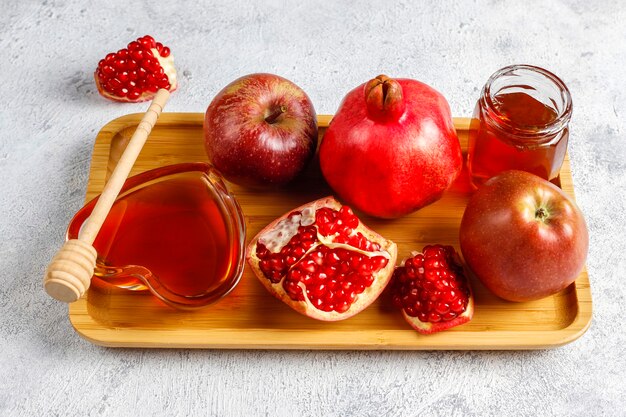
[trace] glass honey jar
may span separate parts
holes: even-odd
[[[544,69],[529,65],[513,65],[498,70],[488,80],[475,107],[469,136],[468,167],[472,184],[477,187],[493,176],[505,170],[515,169],[529,172],[551,181],[558,176],[566,153],[569,135],[568,126],[572,111],[572,101],[570,93],[565,84],[554,74]]]

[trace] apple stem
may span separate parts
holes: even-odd
[[[285,105],[281,105],[281,106],[274,108],[270,114],[264,119],[267,123],[271,124],[275,123],[280,116],[281,115],[287,111],[287,107]]]
[[[540,221],[544,221],[548,218],[548,214],[549,214],[545,208],[543,207],[541,207],[537,209],[535,213],[536,218],[540,220]]]

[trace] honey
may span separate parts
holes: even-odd
[[[244,221],[238,206],[221,181],[206,163],[177,165],[153,170],[130,179],[113,206],[94,243],[98,256],[96,277],[118,287],[136,290],[148,289],[168,304],[181,308],[190,308],[204,306],[220,298],[232,289],[239,279],[243,269],[244,247]],[[91,202],[76,217],[70,226],[70,234],[76,232],[74,224],[81,224],[93,207]]]
[[[517,65],[501,69],[490,77],[475,108],[469,137],[468,164],[472,184],[477,187],[493,176],[505,170],[515,169],[529,172],[551,181],[558,176],[566,153],[569,136],[568,124],[572,108],[570,94],[563,82],[554,75],[540,68],[526,65]]]

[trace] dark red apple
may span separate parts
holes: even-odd
[[[460,245],[466,263],[487,288],[499,297],[511,301],[530,301],[551,295],[565,288],[574,281],[584,266],[588,249],[588,231],[582,214],[574,202],[557,186],[535,175],[519,171],[507,171],[487,181],[471,198],[463,215],[460,230]]]
[[[233,81],[217,94],[206,111],[204,123],[205,148],[210,161],[229,181],[248,186],[278,186],[288,183],[301,173],[313,156],[317,145],[317,127],[316,114],[311,101],[305,92],[294,83],[277,75],[259,73],[245,76]]]

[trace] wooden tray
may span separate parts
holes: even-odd
[[[559,346],[577,339],[590,325],[592,305],[587,271],[583,271],[574,284],[554,296],[534,302],[510,303],[496,298],[477,281],[472,281],[476,304],[474,319],[465,325],[430,336],[423,336],[411,329],[391,306],[389,295],[384,293],[375,303],[358,315],[342,322],[326,323],[307,318],[293,311],[266,291],[247,267],[239,286],[227,297],[213,306],[192,312],[176,311],[165,306],[148,293],[92,286],[85,297],[69,306],[70,321],[79,334],[93,343],[106,346],[279,349],[399,349],[407,350],[442,349],[537,349]],[[454,245],[458,251],[458,228],[469,193],[466,170],[441,200],[409,216],[392,221],[383,221],[361,216],[366,224],[398,244],[399,258],[406,257],[410,251],[435,242]],[[206,160],[202,134],[203,113],[164,113],[158,121],[133,170],[133,174],[169,164]],[[321,177],[316,164],[300,183],[288,190],[269,192],[253,191],[233,185],[231,189],[238,198],[246,216],[249,240],[263,227],[276,217],[299,205],[331,193]],[[86,197],[87,202],[99,193],[142,115],[132,114],[114,120],[103,127],[96,138]],[[569,162],[566,158],[558,183],[569,194],[574,196]],[[468,119],[454,119],[463,149],[467,147]],[[332,116],[319,116],[321,137]]]

